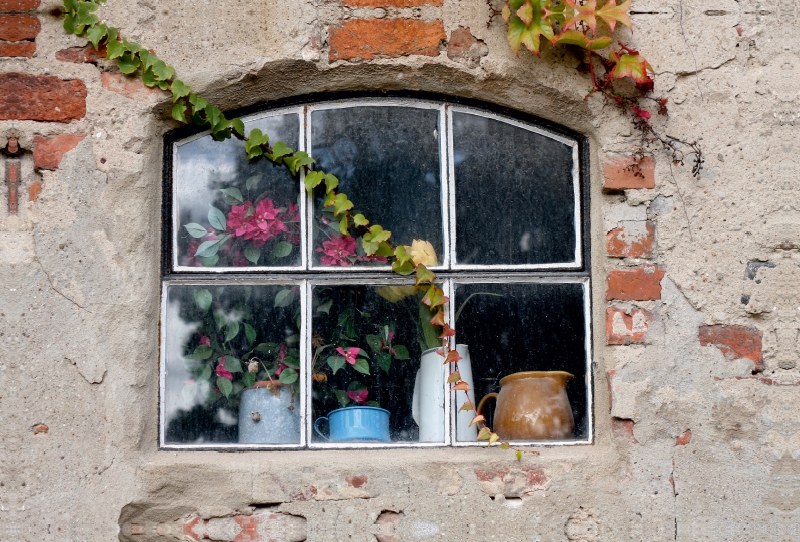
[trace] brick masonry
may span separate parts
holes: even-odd
[[[622,345],[638,343],[643,343],[647,332],[652,321],[652,313],[643,309],[637,309],[631,312],[627,312],[620,309],[611,307],[606,310],[606,344],[611,345]]]
[[[34,40],[41,30],[41,24],[38,18],[25,14],[6,14],[0,16],[0,40],[8,42],[17,42],[25,40]]]
[[[106,57],[106,49],[102,45],[98,51],[91,44],[81,47],[72,47],[55,52],[55,58],[60,61],[78,63],[90,63],[96,65]]]
[[[609,273],[607,280],[606,300],[640,301],[651,300],[657,300],[661,298],[661,287],[660,283],[664,276],[664,271],[659,265],[647,265],[639,267],[623,269],[615,269]]]
[[[698,336],[701,346],[711,345],[717,347],[728,361],[740,358],[747,358],[754,363],[755,371],[763,371],[762,340],[762,332],[756,328],[737,325],[712,325],[700,327]]]
[[[655,167],[655,160],[651,157],[645,157],[639,160],[632,156],[619,156],[615,157],[608,157],[603,164],[603,188],[609,190],[637,189],[648,188],[655,188],[655,183],[654,173]]]
[[[606,242],[606,248],[609,256],[623,258],[652,258],[655,253],[655,226],[653,222],[649,221],[624,221],[621,226],[612,230],[607,233]]]
[[[166,93],[157,88],[152,88],[148,87],[138,78],[130,78],[120,73],[103,72],[101,75],[101,83],[105,89],[119,94],[130,99],[142,101],[156,102],[167,97]]]
[[[41,5],[41,0],[0,0],[0,12],[25,12],[33,10],[37,8]]]
[[[377,57],[394,58],[411,55],[438,56],[439,48],[446,38],[442,21],[438,20],[430,22],[408,19],[355,19],[343,22],[340,26],[332,27],[329,32],[330,60],[370,60]]]
[[[21,57],[32,58],[36,50],[36,46],[35,42],[29,41],[23,41],[14,43],[0,42],[0,56],[7,57]]]
[[[484,42],[476,38],[471,32],[469,28],[460,27],[452,32],[447,47],[447,57],[453,60],[462,60],[475,61],[488,54],[488,48]]]
[[[86,112],[86,85],[80,80],[62,80],[55,76],[31,75],[16,73],[2,73],[0,77],[0,120],[27,120],[61,122],[65,123],[83,118]]]
[[[64,134],[51,137],[46,137],[36,136],[34,139],[34,147],[33,151],[34,163],[35,169],[54,170],[58,168],[65,153],[76,147],[85,137],[85,135],[77,134]]]

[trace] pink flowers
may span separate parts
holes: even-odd
[[[284,343],[279,349],[278,358],[279,363],[274,375],[279,376],[284,369],[289,368],[288,365],[284,364],[282,360],[286,358],[287,347]]]
[[[355,259],[356,255],[356,241],[353,237],[347,236],[344,236],[323,242],[322,247],[315,250],[324,254],[320,258],[320,264],[334,266],[352,266],[354,261],[349,258]]]
[[[240,205],[233,206],[227,218],[227,226],[234,237],[241,237],[245,240],[252,241],[253,246],[260,248],[268,241],[288,229],[286,225],[279,217],[281,210],[274,207],[273,200],[264,197],[254,208],[252,203],[247,201]],[[288,210],[286,214],[291,214]]]
[[[356,361],[356,357],[357,357],[361,349],[356,347],[348,348],[346,352],[342,347],[339,347],[335,350],[346,359],[344,360],[351,365],[355,365]]]
[[[347,396],[354,402],[357,404],[361,404],[365,403],[369,393],[368,390],[364,389],[365,390],[349,391],[347,392]]]
[[[216,375],[229,380],[233,380],[233,374],[225,368],[226,358],[225,356],[222,356],[216,369]]]
[[[199,345],[204,346],[211,346],[210,338],[199,333],[198,334],[200,337]]]

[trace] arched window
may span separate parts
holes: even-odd
[[[168,133],[165,142],[164,271],[162,287],[160,445],[166,448],[267,448],[478,445],[468,423],[475,413],[459,411],[464,392],[450,392],[446,380],[451,369],[435,358],[438,341],[412,281],[394,274],[381,256],[366,257],[360,239],[341,235],[335,209],[320,186],[314,197],[307,196],[301,180],[266,160],[247,161],[243,142],[233,139],[218,143],[207,133]],[[436,274],[450,300],[444,311],[469,362],[462,363],[462,379],[471,376],[477,400],[498,389],[502,378],[524,371],[566,371],[574,376],[565,384],[575,428],[546,442],[577,443],[592,441],[591,396],[590,286],[584,138],[519,114],[454,100],[347,96],[325,101],[299,102],[243,115],[248,131],[255,128],[294,149],[306,150],[321,170],[333,175],[364,218],[391,231],[392,244],[410,245]],[[487,402],[486,419],[493,425],[494,402]]]

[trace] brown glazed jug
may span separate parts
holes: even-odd
[[[561,371],[531,371],[511,374],[500,380],[500,393],[488,393],[480,402],[477,408],[477,414],[481,414],[486,401],[491,398],[495,398],[497,403],[494,415],[494,430],[502,440],[556,440],[572,438],[574,431],[574,421],[566,390],[566,382],[574,375]]]

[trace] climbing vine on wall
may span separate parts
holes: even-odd
[[[453,390],[465,391],[468,400],[458,410],[476,411],[469,385],[461,379],[458,364],[461,358],[452,344],[455,331],[445,321],[443,307],[449,300],[435,283],[435,274],[422,263],[411,247],[390,244],[391,232],[371,222],[362,214],[353,214],[354,203],[338,189],[339,181],[334,175],[317,169],[314,159],[302,151],[295,151],[280,141],[271,144],[269,136],[256,128],[246,134],[244,122],[238,118],[228,119],[221,110],[193,92],[189,86],[175,77],[175,69],[164,62],[153,51],[122,37],[117,29],[102,23],[96,13],[105,0],[63,0],[65,32],[88,38],[97,51],[105,47],[107,60],[114,60],[123,74],[139,77],[148,88],[157,87],[172,94],[171,115],[175,120],[210,130],[214,139],[220,141],[233,137],[244,140],[248,160],[264,159],[287,168],[295,176],[303,176],[306,190],[311,193],[321,185],[325,191],[324,207],[332,209],[342,238],[359,236],[366,256],[377,256],[391,261],[393,271],[404,276],[415,275],[416,285],[427,291],[421,301],[434,315],[430,321],[440,332],[444,362],[455,367],[448,380]],[[590,74],[592,85],[588,94],[600,93],[632,118],[634,125],[641,131],[644,143],[658,142],[670,155],[672,162],[683,163],[685,157],[695,156],[693,174],[697,174],[702,166],[702,154],[698,144],[659,134],[650,123],[652,115],[642,103],[649,101],[656,106],[656,114],[667,115],[666,99],[653,98],[647,95],[653,88],[653,69],[640,53],[618,42],[616,47],[611,36],[618,22],[631,29],[629,13],[630,0],[618,5],[611,0],[598,7],[596,0],[508,0],[500,13],[508,26],[508,41],[518,56],[522,46],[538,55],[545,45],[569,47],[582,52],[582,62],[577,68]],[[471,422],[479,426],[478,439],[487,441],[490,447],[501,439],[485,425],[483,416],[477,414]],[[616,82],[627,79],[633,83],[634,91],[628,93],[616,89]],[[516,450],[517,459],[522,458],[522,450]],[[501,448],[510,448],[509,443],[500,443]]]

